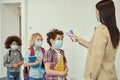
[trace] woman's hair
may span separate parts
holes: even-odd
[[[96,4],[96,7],[99,12],[100,20],[102,24],[106,25],[107,29],[108,28],[111,38],[112,43],[114,48],[117,48],[119,44],[120,37],[120,33],[118,29],[116,24],[115,9],[114,2],[111,0],[103,0],[99,2]]]
[[[61,35],[63,37],[64,34],[63,31],[56,29],[55,29],[51,30],[51,31],[47,33],[47,42],[51,47],[52,45],[50,41],[50,39],[56,40],[55,39],[57,35]]]
[[[12,35],[14,36],[9,36],[6,40],[4,44],[6,49],[9,49],[11,44],[13,44],[11,43],[15,41],[18,45],[19,46],[23,45],[22,44],[21,40],[18,36]]]
[[[33,33],[30,40],[30,47],[33,47],[35,43],[37,36],[40,36],[43,41],[42,35],[39,33]]]

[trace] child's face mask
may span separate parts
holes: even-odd
[[[37,47],[41,47],[42,43],[41,41],[35,41],[35,46]]]
[[[54,47],[58,49],[62,47],[63,43],[64,42],[60,40],[56,40],[54,46]]]
[[[17,50],[18,49],[18,45],[11,45],[10,48],[11,46],[11,50]]]

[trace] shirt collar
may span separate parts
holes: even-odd
[[[34,50],[41,50],[41,47],[38,48],[34,47],[33,46]]]
[[[60,49],[56,50],[51,47],[50,48],[53,53],[59,53],[57,52],[61,53]]]

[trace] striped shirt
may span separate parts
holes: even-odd
[[[55,67],[58,62],[58,55],[56,51],[53,49],[51,48],[45,52],[43,61],[45,62],[43,63],[50,62],[50,69],[54,70]],[[47,74],[45,75],[46,79],[47,80],[58,80],[58,78],[59,76]],[[66,64],[66,59],[64,53],[64,51],[60,49],[59,48],[60,53],[64,58],[64,64]]]

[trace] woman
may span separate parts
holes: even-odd
[[[118,80],[117,78],[115,66],[115,62],[116,54],[118,47],[120,39],[120,33],[117,27],[116,22],[115,13],[115,9],[114,4],[112,0],[102,0],[96,4],[96,15],[98,20],[101,24],[99,26],[95,27],[95,32],[93,36],[89,42],[84,40],[80,38],[75,35],[71,36],[70,37],[75,39],[78,43],[87,48],[88,48],[88,53],[86,62],[85,73],[85,79],[88,80]]]

